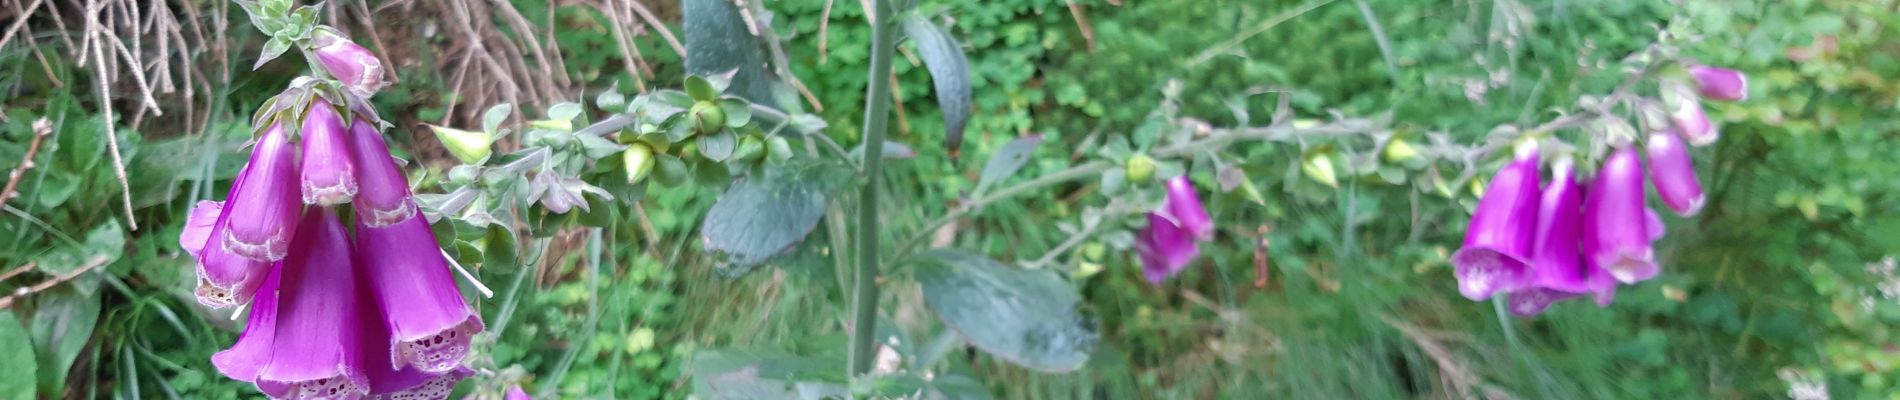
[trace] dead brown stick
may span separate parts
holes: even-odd
[[[37,264],[33,262],[28,262],[28,263],[7,271],[4,273],[0,273],[0,283],[15,276],[22,274],[35,268]]]
[[[110,81],[106,72],[108,59],[105,55],[106,40],[112,35],[103,25],[98,18],[104,7],[96,4],[89,7],[87,28],[92,55],[94,63],[91,67],[94,73],[95,80],[94,84],[98,92],[106,129],[108,149],[113,161],[114,171],[122,189],[122,204],[131,230],[138,230],[136,217],[133,213],[128,179],[125,171],[123,157],[118,147],[116,132],[116,125],[109,91]]]
[[[684,47],[672,32],[648,9],[643,5],[641,1],[628,1],[627,3],[637,15],[643,19],[649,27],[658,32],[661,37],[671,46],[682,59],[686,57],[686,51]]]
[[[1072,0],[1067,0],[1067,6],[1081,34],[1085,40],[1087,51],[1093,53],[1096,49],[1096,42],[1093,29],[1085,13],[1086,7]]]
[[[110,259],[102,255],[96,255],[84,265],[74,270],[34,285],[16,290],[13,294],[0,299],[0,310],[8,309],[18,300],[39,292],[46,290],[61,283],[69,281],[80,275],[91,271],[107,264]]]
[[[34,134],[30,142],[27,150],[19,165],[9,173],[6,185],[0,189],[0,204],[3,204],[19,194],[16,191],[26,172],[35,166],[34,159],[43,141],[52,131],[50,122],[46,117],[42,117],[33,123]]]

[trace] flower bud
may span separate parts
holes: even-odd
[[[1698,65],[1689,67],[1689,72],[1697,83],[1697,92],[1704,98],[1712,100],[1729,101],[1737,101],[1746,100],[1748,88],[1746,75],[1734,70]]]
[[[1694,93],[1687,87],[1679,83],[1667,83],[1664,87],[1664,92],[1670,107],[1669,118],[1671,124],[1688,143],[1697,146],[1704,146],[1714,143],[1719,137],[1719,131],[1709,119]]]
[[[623,161],[627,174],[628,183],[636,183],[643,179],[653,168],[655,161],[651,148],[642,143],[633,143],[623,153]]]
[[[430,125],[437,138],[452,155],[465,164],[479,164],[486,160],[492,153],[493,136],[485,132],[468,131],[438,126]]]
[[[1537,220],[1540,179],[1538,172],[1538,153],[1535,144],[1519,146],[1513,162],[1501,169],[1494,175],[1480,200],[1468,226],[1463,247],[1453,255],[1451,261],[1458,279],[1460,293],[1473,301],[1491,297],[1494,293],[1511,290],[1522,284],[1527,272]]]
[[[355,167],[351,157],[350,135],[347,131],[342,118],[330,103],[320,98],[314,101],[305,116],[301,132],[301,176],[300,185],[304,204],[327,206],[349,203],[358,191]]]
[[[1156,169],[1156,164],[1152,158],[1144,154],[1135,154],[1126,161],[1125,168],[1125,175],[1129,182],[1137,183],[1141,183],[1151,179]]]
[[[1694,166],[1687,148],[1682,141],[1673,134],[1668,132],[1650,134],[1646,149],[1650,166],[1649,175],[1652,184],[1664,204],[1678,215],[1689,216],[1696,214],[1704,204],[1704,193],[1695,173]]]
[[[388,84],[384,79],[384,71],[380,60],[370,51],[329,29],[319,29],[314,32],[312,44],[317,63],[328,73],[343,84],[353,94],[360,97],[369,97]]]
[[[1404,164],[1417,160],[1420,156],[1419,151],[1401,138],[1393,137],[1386,145],[1382,154],[1382,158],[1386,161],[1392,163]]]
[[[726,115],[717,102],[709,101],[701,101],[694,104],[690,109],[690,113],[696,128],[699,133],[706,134],[717,132],[725,127],[726,123]]]

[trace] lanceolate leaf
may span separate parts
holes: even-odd
[[[971,99],[972,95],[970,73],[967,59],[961,47],[948,32],[919,15],[911,13],[903,22],[903,26],[931,75],[939,106],[944,116],[946,127],[945,147],[954,158],[959,152],[964,131],[972,109]]]
[[[732,184],[707,213],[703,228],[705,250],[724,256],[721,271],[731,276],[749,272],[752,267],[781,253],[804,238],[825,214],[829,194],[849,180],[850,170],[836,164],[820,162],[805,162],[765,168],[765,173],[747,177]]]
[[[0,349],[9,349],[0,353],[0,371],[7,371],[0,374],[0,400],[22,400],[35,398],[35,379],[38,369],[32,348],[32,343],[26,329],[11,312],[0,311]]]
[[[982,171],[976,192],[983,192],[990,186],[1006,179],[1023,167],[1028,161],[1029,157],[1036,147],[1043,139],[1043,135],[1037,134],[1019,138],[1010,142],[993,154]]]
[[[997,357],[1028,368],[1048,372],[1070,372],[1082,367],[1096,347],[1099,336],[1094,318],[1082,310],[1081,297],[1076,288],[1048,270],[1027,270],[1004,265],[979,254],[944,249],[927,252],[921,256],[926,261],[915,270],[927,304],[947,326],[959,333],[969,343]]]
[[[40,393],[63,393],[68,371],[92,335],[100,313],[100,298],[96,296],[85,296],[69,290],[56,290],[35,295],[35,300],[38,304],[30,323],[30,330],[39,368],[38,381]],[[25,351],[17,348],[6,351]],[[12,374],[16,372],[8,371],[3,374]]]

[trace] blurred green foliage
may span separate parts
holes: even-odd
[[[1240,164],[1266,202],[1228,191],[1206,198],[1222,228],[1200,265],[1159,287],[1140,279],[1134,255],[1110,251],[1075,251],[1056,260],[1070,270],[1100,265],[1101,273],[1077,274],[1086,302],[1102,320],[1102,347],[1079,373],[1035,373],[974,352],[951,351],[945,371],[976,376],[999,398],[1416,398],[1509,395],[1520,398],[1792,398],[1794,388],[1824,386],[1836,399],[1900,399],[1900,280],[1880,260],[1900,255],[1900,26],[1895,0],[1577,1],[922,1],[970,55],[975,99],[963,160],[949,160],[929,74],[912,56],[896,62],[897,98],[904,106],[893,137],[921,154],[891,164],[890,230],[904,236],[975,187],[983,159],[1020,135],[1044,134],[1047,141],[1019,176],[1035,176],[1079,163],[1069,149],[1129,134],[1156,116],[1169,81],[1179,81],[1178,112],[1216,126],[1264,125],[1283,91],[1298,118],[1390,114],[1401,135],[1446,132],[1463,142],[1479,142],[1493,126],[1535,124],[1568,109],[1580,95],[1601,94],[1621,80],[1616,61],[1660,39],[1662,27],[1688,57],[1749,73],[1750,101],[1710,106],[1722,123],[1724,140],[1695,152],[1711,203],[1694,219],[1672,218],[1659,251],[1666,273],[1654,281],[1625,289],[1610,308],[1564,303],[1536,319],[1506,319],[1491,304],[1471,303],[1456,296],[1445,257],[1458,243],[1471,195],[1455,189],[1454,199],[1371,178],[1343,178],[1335,189],[1303,179],[1297,169],[1308,148],[1242,144]],[[11,44],[0,53],[0,168],[12,168],[24,153],[32,122],[43,115],[59,126],[0,219],[0,269],[35,263],[35,271],[0,282],[5,294],[106,256],[105,274],[89,274],[35,295],[0,316],[0,344],[23,338],[34,347],[36,372],[26,383],[41,396],[234,398],[251,392],[216,375],[206,358],[234,337],[228,316],[204,313],[191,300],[191,263],[172,245],[191,200],[219,197],[244,155],[242,117],[289,78],[267,73],[218,88],[229,100],[207,132],[134,132],[124,121],[105,121],[82,86],[54,86],[31,53]],[[562,236],[522,253],[516,265],[486,265],[478,272],[497,297],[478,301],[494,333],[477,366],[501,372],[462,389],[487,395],[520,384],[564,399],[610,393],[620,398],[684,397],[684,363],[700,348],[764,347],[808,356],[841,356],[843,298],[825,246],[803,246],[771,267],[731,281],[690,249],[716,187],[650,192],[640,215],[600,230],[603,244]],[[865,77],[869,31],[857,1],[788,0],[767,2],[793,70],[822,105],[830,136],[854,145]],[[985,209],[960,226],[955,245],[1007,261],[1034,259],[1071,236],[1060,227],[1106,201],[1093,181]],[[556,2],[515,0],[527,21],[558,26],[569,74],[593,88],[636,86],[597,10]],[[432,68],[400,68],[401,84],[376,99],[387,113],[439,121],[455,96]],[[119,123],[140,230],[121,222],[118,183],[106,164],[101,123]],[[914,288],[887,288],[888,317],[920,339],[934,329]],[[656,67],[650,82],[679,82],[677,55],[652,34],[633,41]],[[1198,159],[1188,168],[1204,190],[1215,187],[1212,160]],[[38,328],[57,321],[95,322],[87,336]],[[59,82],[85,82],[68,60],[52,58]],[[0,376],[0,396],[36,397]],[[1268,260],[1267,276],[1256,276],[1256,255]],[[1419,170],[1403,172],[1407,182],[1428,178]]]

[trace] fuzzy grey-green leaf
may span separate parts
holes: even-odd
[[[922,262],[915,270],[927,304],[947,326],[959,333],[967,342],[997,357],[1027,368],[1048,372],[1068,372],[1077,370],[1085,364],[1099,341],[1096,322],[1082,307],[1082,299],[1077,289],[1049,270],[1027,270],[1004,265],[982,255],[957,250],[939,249],[920,255]]]

